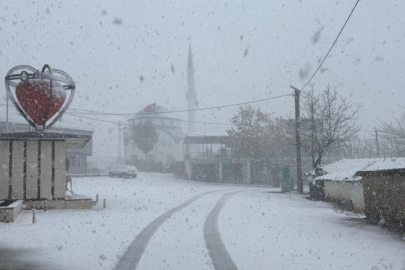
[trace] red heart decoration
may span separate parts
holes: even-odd
[[[30,80],[18,83],[15,90],[16,96],[21,106],[27,115],[30,116],[33,122],[38,125],[44,125],[46,122],[48,120],[57,113],[64,103],[66,98],[66,93],[64,88],[56,81],[52,81],[52,95],[50,99],[49,98],[51,93],[50,80]],[[48,106],[48,101],[50,102],[49,107],[48,114],[46,114]]]

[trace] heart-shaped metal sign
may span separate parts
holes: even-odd
[[[41,72],[29,66],[17,66],[11,69],[7,74],[5,80],[6,88],[8,96],[16,108],[25,119],[38,131],[51,127],[64,113],[72,102],[75,90],[75,83],[68,74],[60,70],[52,69],[47,65],[44,66]],[[69,98],[66,102],[66,92],[70,90]],[[47,125],[48,120],[52,121]]]

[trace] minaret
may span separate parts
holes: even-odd
[[[188,58],[187,73],[187,86],[186,97],[188,104],[188,110],[192,110],[188,112],[188,134],[195,133],[195,128],[196,114],[195,109],[197,108],[197,104],[195,88],[194,79],[194,69],[192,56],[191,45],[190,43],[189,50]]]

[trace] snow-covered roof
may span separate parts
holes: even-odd
[[[395,170],[398,169],[405,169],[405,158],[390,158],[388,159],[381,159],[372,164],[366,168],[358,171],[366,172],[377,171]]]
[[[179,121],[183,121],[183,120],[175,116],[174,115],[170,110],[162,106],[158,105],[154,105],[153,109],[150,110],[152,111],[147,111],[147,107],[137,112],[132,119],[144,118],[157,119],[162,119],[162,118],[178,120]]]
[[[228,136],[228,134],[224,133],[188,133],[187,136],[192,137],[196,137],[211,136],[213,137],[218,136],[216,137],[224,136]]]
[[[315,180],[346,181],[360,181],[362,177],[355,174],[359,171],[372,171],[394,169],[398,169],[405,168],[405,158],[371,158],[367,159],[344,159],[330,164],[323,167],[323,169],[326,174],[313,179]]]

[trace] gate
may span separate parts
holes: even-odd
[[[288,167],[284,167],[282,171],[282,180],[281,191],[282,193],[291,192],[293,189],[293,185],[290,176],[289,171],[289,167],[287,166]]]

